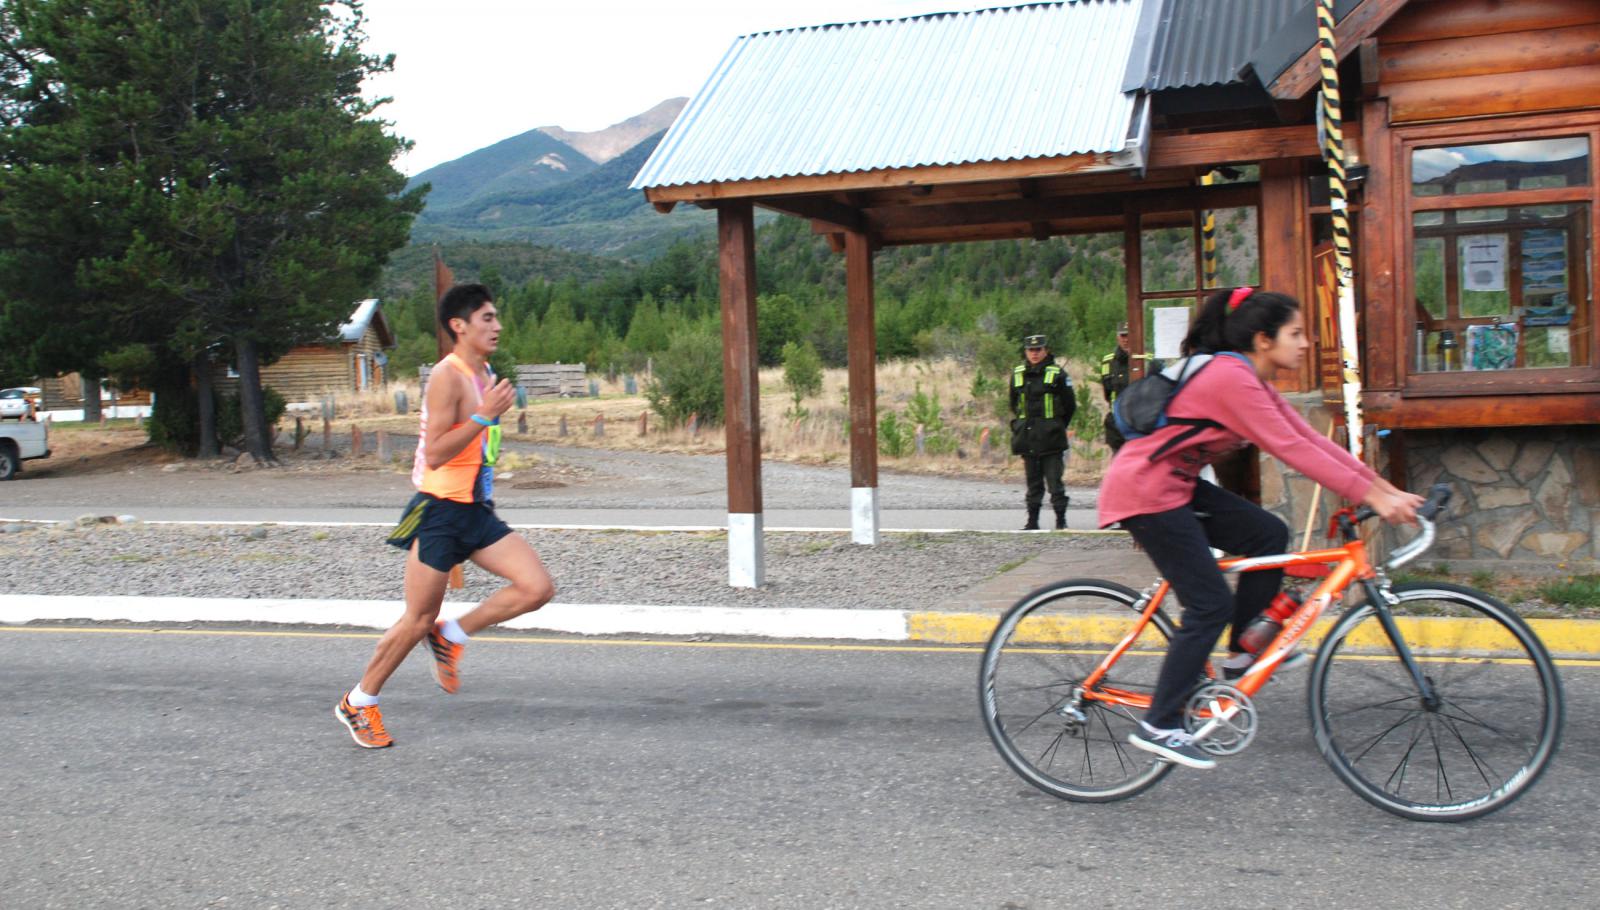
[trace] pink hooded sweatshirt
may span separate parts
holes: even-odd
[[[1248,363],[1234,356],[1217,356],[1185,384],[1169,403],[1168,417],[1207,418],[1221,424],[1221,428],[1207,428],[1152,461],[1151,456],[1172,438],[1193,428],[1177,423],[1126,443],[1113,459],[1099,490],[1098,521],[1101,528],[1135,515],[1159,513],[1189,504],[1201,469],[1226,454],[1252,443],[1348,501],[1360,501],[1376,476],[1372,470],[1310,427],[1277,391],[1260,379]]]

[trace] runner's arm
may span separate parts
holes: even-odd
[[[445,432],[428,432],[424,450],[425,460],[429,468],[436,469],[444,465],[475,441],[484,428],[470,419],[472,411],[467,404],[466,377],[453,370],[436,370],[426,392],[426,407],[429,415],[438,415],[438,425],[451,427]]]

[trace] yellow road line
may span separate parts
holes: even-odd
[[[1411,646],[1421,649],[1443,645],[1464,649],[1490,649],[1507,640],[1507,634],[1499,624],[1487,619],[1415,616],[1396,617],[1401,632]],[[1060,614],[1028,618],[1016,632],[1022,642],[1047,643],[1069,637],[1084,644],[1114,645],[1128,631],[1129,617],[1088,614],[1079,616]],[[909,638],[913,641],[954,644],[987,642],[1000,618],[994,614],[922,612],[908,615]],[[1551,652],[1600,657],[1600,621],[1581,619],[1529,619],[1527,623]],[[1377,623],[1364,623],[1349,640],[1350,645],[1365,647],[1387,644]],[[1309,648],[1321,643],[1337,617],[1324,617],[1308,631],[1303,641]],[[1156,634],[1147,628],[1145,636]]]

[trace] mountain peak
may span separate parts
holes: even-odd
[[[647,111],[601,130],[590,132],[570,132],[558,126],[539,127],[538,131],[575,149],[597,164],[602,164],[615,158],[637,145],[641,141],[668,128],[688,102],[686,97],[678,97],[663,101]]]

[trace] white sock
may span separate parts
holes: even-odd
[[[364,692],[358,684],[348,693],[348,701],[354,707],[363,707],[377,705],[379,702],[379,695],[370,695]]]
[[[445,639],[455,644],[464,644],[468,642],[470,637],[462,628],[456,619],[448,619],[441,624],[440,633]]]

